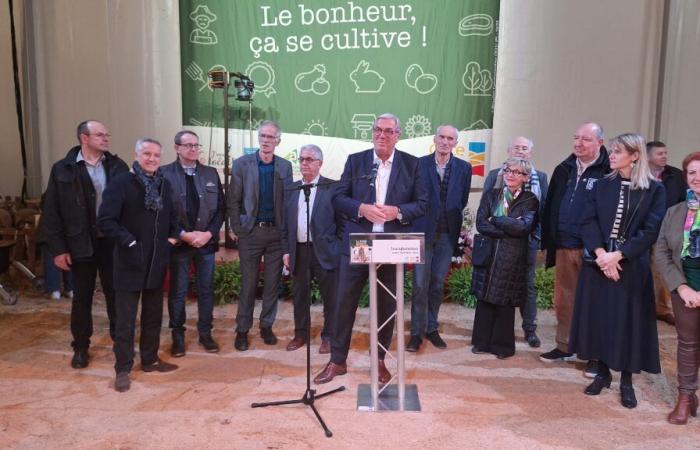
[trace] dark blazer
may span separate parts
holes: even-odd
[[[144,205],[145,190],[134,174],[128,172],[119,175],[108,185],[103,194],[103,202],[98,215],[98,227],[104,235],[113,239],[115,244],[114,253],[114,283],[116,291],[138,291],[156,288],[162,286],[172,245],[166,240],[170,237],[178,239],[181,230],[173,206],[169,182],[164,177],[160,191],[163,202],[163,209],[157,212],[146,209]],[[135,245],[129,246],[135,240]]]
[[[447,225],[452,244],[456,246],[463,220],[463,211],[467,204],[470,191],[472,170],[470,164],[463,160],[452,155],[450,163],[451,164],[447,190],[446,205]],[[428,193],[428,202],[426,214],[415,221],[415,231],[425,233],[425,242],[430,242],[438,226],[440,207],[440,183],[435,160],[435,154],[423,156],[419,160],[419,165],[423,179],[427,187]]]
[[[253,229],[258,211],[259,187],[259,174],[257,153],[241,156],[233,162],[230,185],[227,195],[227,214],[231,228],[237,236],[244,236],[250,233]],[[275,221],[280,231],[280,239],[282,234],[283,223],[284,187],[292,183],[292,167],[290,162],[279,156],[274,156],[274,205]]]
[[[428,196],[417,158],[407,153],[395,149],[394,157],[386,195],[385,204],[398,206],[402,213],[402,221],[394,220],[384,224],[384,231],[392,233],[414,232],[414,221],[424,215],[427,209]],[[349,155],[346,162],[337,194],[333,203],[336,209],[344,215],[344,227],[342,249],[343,254],[349,256],[349,233],[368,233],[372,232],[373,223],[364,218],[358,218],[359,207],[361,203],[371,203],[374,198],[374,189],[370,187],[370,180],[360,178],[371,173],[374,160],[374,150],[371,149]]]
[[[44,198],[41,225],[44,238],[52,255],[70,253],[73,260],[93,257],[97,237],[96,218],[96,193],[84,163],[77,163],[76,159],[81,146],[77,146],[70,149],[65,158],[55,163],[52,168]],[[107,187],[119,173],[128,172],[129,167],[117,156],[105,151],[103,163],[106,175]]]
[[[546,258],[546,268],[555,266],[556,260],[556,241],[559,222],[560,207],[565,195],[570,180],[575,181],[577,167],[575,154],[571,155],[556,167],[551,178],[542,217],[542,248],[547,251]],[[608,153],[605,147],[601,146],[599,158],[586,169],[576,190],[577,195],[585,196],[588,178],[600,179],[610,172]]]
[[[340,217],[334,213],[332,202],[337,189],[337,185],[318,185],[311,210],[310,225],[314,253],[323,269],[330,270],[337,268],[339,260],[341,236]],[[283,252],[290,255],[290,271],[294,273],[296,254],[298,220],[298,208],[299,196],[305,195],[299,190],[287,191],[285,203],[284,216],[285,224],[283,234]],[[328,183],[334,181],[320,175],[319,183]],[[293,183],[290,187],[301,186],[301,180]]]
[[[189,223],[187,212],[186,184],[185,173],[178,159],[172,163],[161,167],[164,177],[168,179],[173,192],[173,203],[181,227],[187,231],[208,231],[213,235],[209,242],[198,250],[201,254],[210,254],[218,251],[219,235],[224,219],[225,209],[224,196],[218,172],[215,168],[198,163],[196,169],[194,177],[194,184],[199,200],[199,208],[196,223]],[[188,245],[183,243],[174,249],[175,252],[194,249]]]
[[[687,191],[688,187],[682,171],[675,167],[667,165],[661,173],[661,181],[663,184],[666,191],[666,208],[668,208],[686,200]]]
[[[549,188],[548,179],[547,174],[541,171],[535,170],[539,179],[540,189],[541,194],[539,199],[539,211],[538,218],[534,232],[534,237],[539,240],[541,240],[541,223],[544,212],[544,207]],[[495,188],[501,189],[504,187],[502,177],[498,178],[498,174],[501,168],[490,170],[487,176],[483,188],[484,192],[487,192]]]
[[[499,201],[502,201],[503,189],[493,189],[483,194],[476,216],[476,228],[479,233],[492,239],[492,249],[491,264],[487,267],[475,267],[473,271],[471,291],[480,301],[503,306],[517,306],[523,304],[527,298],[527,273],[526,269],[529,245],[528,238],[534,227],[539,206],[537,198],[532,192],[522,191],[510,206],[507,216],[495,217],[493,213]]]

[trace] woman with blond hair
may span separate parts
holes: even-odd
[[[574,311],[570,334],[569,350],[581,359],[598,361],[597,375],[584,392],[588,395],[597,395],[610,386],[612,378],[610,370],[621,371],[620,387],[621,404],[628,408],[636,408],[637,402],[632,382],[632,373],[646,372],[659,374],[660,368],[653,285],[650,267],[650,250],[656,240],[665,210],[665,194],[663,186],[651,175],[646,158],[645,140],[639,134],[621,134],[609,142],[611,173],[591,186],[583,213],[584,264],[578,281]]]

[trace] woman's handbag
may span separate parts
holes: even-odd
[[[475,234],[473,239],[472,254],[472,265],[475,267],[486,267],[490,265],[492,258],[492,253],[493,241],[490,237],[479,234]]]

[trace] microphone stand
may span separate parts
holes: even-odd
[[[303,404],[310,407],[324,430],[326,437],[332,437],[332,433],[323,420],[315,406],[315,399],[321,398],[345,390],[345,386],[341,386],[328,392],[322,394],[316,395],[316,390],[311,388],[311,364],[310,359],[311,349],[310,345],[311,337],[311,303],[310,300],[306,314],[307,323],[306,334],[306,389],[301,399],[286,400],[251,404],[251,408],[293,404]],[[305,247],[307,256],[311,255],[312,249],[309,241],[310,225],[310,195],[312,187],[334,184],[336,181],[312,184],[304,184],[302,179],[302,184],[286,190],[301,190],[304,192],[306,208],[306,238]],[[304,270],[310,271],[310,267],[308,264]],[[322,299],[325,301],[330,301],[330,299]]]

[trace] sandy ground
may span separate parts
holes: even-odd
[[[335,435],[326,439],[310,408],[301,405],[251,409],[252,402],[300,398],[305,390],[305,351],[286,352],[284,347],[293,334],[291,302],[282,300],[274,329],[281,340],[277,346],[265,346],[257,333],[251,333],[251,351],[240,353],[233,348],[235,305],[215,308],[215,337],[223,348],[219,354],[206,354],[196,342],[195,319],[188,320],[188,354],[175,360],[167,354],[170,341],[166,318],[162,334],[162,357],[180,365],[180,369],[170,374],[145,374],[135,367],[131,391],[118,394],[113,388],[113,361],[103,300],[97,299],[91,365],[83,370],[70,369],[69,300],[54,301],[38,296],[23,296],[17,305],[0,307],[0,448],[136,449],[303,448],[700,448],[700,419],[692,419],[687,426],[672,426],[664,420],[675,399],[675,331],[669,325],[659,323],[664,374],[635,376],[639,406],[631,411],[619,405],[618,377],[599,397],[588,397],[581,392],[589,382],[582,374],[583,363],[542,364],[536,356],[552,346],[555,320],[551,312],[540,312],[538,332],[543,341],[543,349],[529,349],[519,336],[516,356],[504,361],[488,355],[474,355],[467,344],[473,321],[473,311],[450,304],[443,305],[441,330],[449,349],[439,350],[426,343],[418,354],[406,354],[407,383],[417,384],[422,412],[362,412],[356,410],[358,385],[369,382],[367,311],[359,311],[349,360],[349,373],[318,389],[320,393],[344,384],[345,391],[316,401],[317,408]],[[313,372],[319,372],[328,357],[317,353],[321,309],[314,306]],[[189,317],[196,318],[196,304],[188,304]]]

